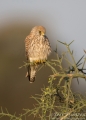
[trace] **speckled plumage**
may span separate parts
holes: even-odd
[[[45,34],[46,31],[44,27],[42,26],[36,26],[31,30],[30,34],[26,37],[25,42],[25,47],[26,57],[29,62],[36,62],[36,65],[32,65],[28,66],[28,71],[26,76],[30,79],[29,80],[31,83],[35,81],[35,77],[36,71],[38,67],[37,61],[39,64],[42,60],[43,61],[47,60],[48,55],[51,53],[51,49],[49,41]]]

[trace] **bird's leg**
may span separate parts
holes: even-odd
[[[41,63],[45,63],[47,61],[43,59],[42,61],[41,59]]]
[[[46,63],[46,60],[42,59],[38,60],[37,61],[36,59],[35,64],[41,64]]]
[[[41,61],[39,60],[35,60],[34,63],[36,65],[41,63]]]
[[[44,64],[46,63],[46,60],[44,59],[38,59],[40,60],[36,60],[32,62],[32,65]]]

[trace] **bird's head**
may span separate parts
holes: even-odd
[[[36,27],[32,28],[31,33],[35,35],[37,35],[44,36],[46,32],[45,28],[42,26],[34,26]]]

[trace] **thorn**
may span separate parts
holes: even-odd
[[[69,46],[75,41],[73,40],[72,42],[67,45]]]
[[[86,55],[86,50],[83,49],[83,50],[85,53]]]

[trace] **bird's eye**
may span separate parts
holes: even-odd
[[[39,31],[40,36],[41,35],[41,31]]]

